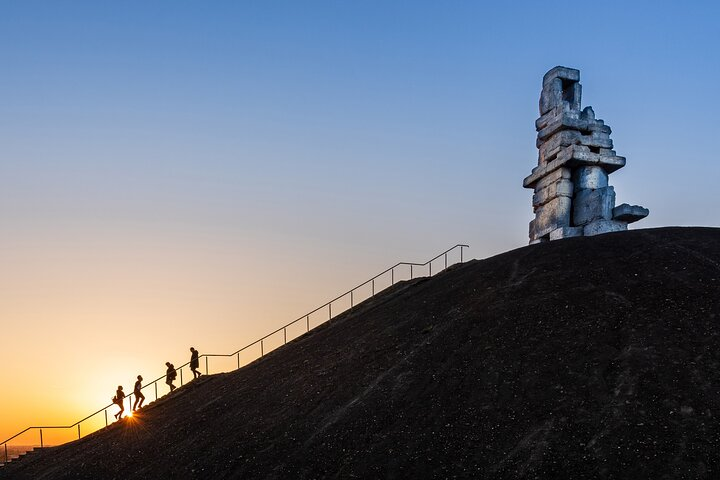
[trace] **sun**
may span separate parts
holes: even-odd
[[[127,417],[133,417],[134,412],[133,411],[129,411],[126,416]]]

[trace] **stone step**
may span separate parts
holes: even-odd
[[[42,452],[42,447],[36,447],[21,453],[15,456],[10,456],[8,459],[7,464],[20,461],[25,458],[29,456],[33,456],[38,455],[41,450]],[[0,461],[0,467],[4,466],[6,463]],[[4,462],[4,455],[2,459]]]

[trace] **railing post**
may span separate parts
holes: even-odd
[[[449,259],[448,261],[449,253],[460,247],[460,263],[464,263],[464,248],[468,248],[468,246],[458,244],[440,255],[427,262],[429,275],[432,276],[432,261],[439,259],[442,254],[444,261],[444,269],[448,269]],[[336,300],[349,293],[350,295],[350,310],[354,309],[354,291],[364,286],[369,282],[371,283],[371,295],[375,297],[376,291],[375,280],[380,277],[386,274],[388,270],[372,278],[361,285],[338,297]],[[414,266],[424,266],[424,264],[415,264],[408,262],[401,262],[391,267],[389,270],[391,274],[391,286],[394,286],[395,281],[394,276],[394,269],[401,265],[410,265],[410,279],[414,280]],[[282,327],[283,333],[284,345],[288,343],[287,327],[301,321],[302,317]],[[44,448],[43,427],[31,427],[25,430],[38,429],[40,438],[40,448]],[[327,303],[328,309],[328,323],[333,319],[332,302]],[[6,441],[4,444],[5,464],[9,461],[8,445]],[[82,439],[82,433],[81,422],[76,423],[78,439]],[[261,357],[264,357],[264,339],[269,337],[265,337],[259,340],[261,349]],[[155,393],[155,401],[159,398],[157,380],[153,382]],[[133,399],[133,392],[126,397],[130,409],[132,407]],[[109,427],[107,407],[103,410],[106,427]],[[209,356],[205,355],[206,370],[206,374],[209,374]],[[308,333],[310,328],[309,312],[306,316],[306,329]],[[241,365],[239,350],[237,353],[237,368],[239,369]],[[180,378],[181,386],[185,385],[181,366],[180,373]],[[72,428],[72,426],[67,427],[44,427],[47,428],[61,428],[65,429]],[[323,306],[310,313],[320,312]],[[280,330],[276,330],[273,334],[278,332]],[[442,269],[439,270],[435,269],[441,273]],[[343,311],[341,306],[340,311]]]

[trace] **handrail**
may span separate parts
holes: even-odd
[[[345,297],[350,295],[350,311],[355,305],[354,295],[355,291],[370,284],[372,289],[370,295],[366,299],[371,298],[382,290],[375,291],[375,281],[387,274],[391,274],[390,286],[395,285],[395,269],[402,266],[410,266],[410,279],[413,279],[413,267],[428,267],[428,276],[432,276],[432,263],[444,256],[444,266],[436,274],[448,268],[448,254],[459,248],[460,252],[460,259],[458,263],[463,263],[463,249],[470,247],[465,244],[458,244],[441,253],[424,263],[399,262],[364,282],[289,323],[230,354],[201,354],[198,358],[205,357],[205,373],[209,374],[209,358],[216,357],[232,357],[237,356],[237,369],[240,369],[240,353],[260,343],[260,358],[265,356],[264,341],[282,331],[283,335],[283,345],[288,344],[287,329],[302,320],[306,320],[306,333],[310,331],[310,316],[328,307],[328,317],[326,321],[330,322],[334,317],[332,310],[332,304]],[[80,424],[104,411],[105,426],[108,426],[107,410],[117,404],[112,403],[70,425],[64,426],[31,426],[0,443],[0,445],[4,445],[5,455],[4,465],[8,463],[8,442],[31,430],[39,430],[40,448],[44,448],[43,429],[69,429],[77,427],[78,439],[82,438]],[[141,390],[154,386],[155,400],[159,398],[157,390],[157,383],[166,377],[163,375],[143,386]],[[174,370],[180,372],[180,386],[183,386],[182,369],[191,363],[187,362]],[[133,392],[124,397],[128,402],[128,406],[132,407]],[[336,316],[343,312],[337,312]]]

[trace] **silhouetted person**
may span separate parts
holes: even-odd
[[[200,376],[202,374],[198,371],[199,365],[199,353],[194,347],[190,347],[191,354],[190,367],[195,379]]]
[[[168,384],[171,392],[176,388],[173,384],[172,382],[176,379],[177,375],[177,373],[174,367],[170,362],[166,362],[167,369],[166,372],[166,384]]]
[[[135,400],[132,410],[134,411],[139,408],[142,408],[143,400],[144,402],[145,396],[141,392],[143,376],[138,375],[134,386],[134,390]]]
[[[125,395],[123,391],[123,386],[118,386],[115,397],[113,397],[113,402],[117,404],[120,408],[120,411],[114,415],[116,419],[121,419],[124,412],[124,401]]]

